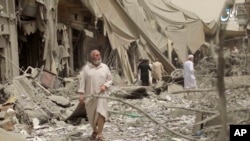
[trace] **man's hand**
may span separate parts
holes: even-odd
[[[79,99],[80,103],[83,103],[84,101],[84,94],[82,93],[80,93],[80,95]]]
[[[106,91],[107,87],[104,85],[103,84],[100,88],[100,92],[102,92]]]

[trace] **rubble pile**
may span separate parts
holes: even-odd
[[[183,141],[192,139],[209,140],[217,137],[219,132],[220,124],[217,101],[218,97],[215,89],[215,85],[209,85],[214,78],[206,76],[207,80],[199,76],[199,91],[195,92],[184,91],[181,86],[173,83],[169,83],[167,91],[162,91],[158,94],[155,93],[155,89],[165,85],[161,82],[152,87],[130,86],[126,86],[121,78],[117,78],[116,84],[111,87],[110,96],[119,98],[119,102],[112,99],[109,100],[109,109],[110,117],[105,125],[104,132],[106,140],[119,141],[130,141],[153,140],[160,141],[166,140]],[[22,75],[14,79],[5,85],[1,85],[0,95],[7,100],[1,99],[0,112],[0,127],[5,130],[0,130],[0,137],[6,138],[6,130],[15,136],[23,136],[17,139],[21,141],[24,139],[31,141],[50,141],[87,140],[92,131],[88,121],[83,117],[78,117],[77,123],[66,122],[66,119],[71,116],[78,104],[77,86],[78,84],[77,77],[63,79],[64,87],[54,88],[45,88],[39,84],[38,80],[26,75]],[[250,123],[249,116],[247,112],[250,105],[249,89],[247,85],[250,81],[250,76],[226,77],[225,79],[227,91],[226,92],[229,123]]]
[[[249,75],[250,73],[250,67],[249,63],[246,63],[250,60],[250,56],[244,51],[242,51],[236,54],[229,51],[231,50],[228,49],[224,51],[225,65],[225,76],[234,76]],[[214,56],[208,56],[204,57],[196,64],[195,69],[199,75],[209,75],[213,74],[213,76],[216,76],[217,68],[217,57],[216,55]]]

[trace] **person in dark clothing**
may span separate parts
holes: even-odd
[[[151,72],[151,69],[149,65],[149,61],[146,59],[145,59],[139,64],[138,69],[139,72],[140,70],[140,78],[142,82],[142,85],[145,86],[149,86],[149,69]]]

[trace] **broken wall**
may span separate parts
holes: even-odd
[[[82,67],[82,66],[86,64],[89,54],[90,51],[94,49],[98,49],[102,51],[105,46],[106,42],[101,29],[100,27],[103,26],[99,24],[97,20],[87,8],[83,5],[82,4],[80,0],[72,2],[69,2],[65,0],[61,0],[58,4],[58,22],[64,24],[66,27],[69,40],[69,46],[70,44],[69,51],[70,56],[69,59],[69,65],[71,69],[72,70],[79,71]]]
[[[0,83],[5,81],[6,80],[19,75],[19,71],[18,66],[19,66],[18,55],[17,33],[16,24],[15,8],[15,4],[14,0],[0,0],[0,5],[2,5],[3,9],[0,9],[0,58],[0,64],[1,68],[0,75]]]

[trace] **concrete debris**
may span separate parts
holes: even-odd
[[[15,133],[8,132],[0,128],[0,139],[3,141],[26,141],[25,137],[22,136],[22,134],[18,133],[19,134]]]
[[[60,106],[67,107],[71,106],[70,105],[70,101],[67,99],[61,96],[56,96],[52,95],[54,96],[49,96],[48,98]]]
[[[99,49],[102,56],[102,61],[110,67],[114,84],[110,89],[110,96],[108,100],[109,113],[110,115],[104,128],[104,137],[109,141],[160,141],[171,140],[175,141],[198,140],[216,140],[217,134],[220,129],[220,125],[218,97],[216,86],[217,81],[218,57],[216,53],[219,47],[213,43],[213,36],[217,32],[216,21],[206,25],[198,16],[180,8],[167,1],[139,0],[105,0],[27,0],[1,0],[0,11],[0,83],[5,83],[0,85],[0,141],[69,141],[82,140],[87,141],[92,131],[88,120],[84,103],[79,103],[79,96],[77,92],[79,81],[79,72],[82,66],[88,62],[90,49]],[[249,51],[245,37],[236,40],[235,35],[244,35],[249,32],[249,28],[241,31],[225,32],[227,40],[232,37],[233,40],[222,41],[225,63],[225,92],[227,109],[228,124],[249,124],[250,92],[249,88],[250,78]],[[150,86],[140,86],[141,82],[137,68],[141,59],[147,59],[151,64],[157,57],[164,67],[164,75],[161,82],[153,83],[149,75]],[[195,73],[198,86],[197,90],[183,90],[184,82],[182,65],[186,58],[188,52],[194,54]],[[246,37],[250,46],[250,37]],[[211,45],[204,40],[211,40]]]
[[[167,95],[165,98],[167,99],[165,100],[171,101],[173,99],[171,97]]]
[[[164,81],[158,81],[156,85],[155,84],[155,89],[158,89],[163,87]]]
[[[14,130],[14,126],[15,122],[11,121],[11,119],[6,119],[0,122],[0,127],[6,130],[7,131],[13,131]]]
[[[0,120],[1,120],[5,119],[6,113],[5,111],[1,111],[0,114]]]
[[[113,82],[114,85],[119,85],[124,84],[124,80],[115,72],[117,71],[112,71],[111,74],[112,74]]]
[[[123,103],[122,101],[116,101],[110,100],[108,105],[110,116],[104,128],[104,135],[107,140],[137,141],[146,140],[177,140],[186,141],[183,137],[177,137],[170,134],[166,134],[165,126],[170,130],[176,131],[191,138],[203,139],[207,139],[210,131],[208,129],[218,125],[221,122],[216,118],[210,120],[205,123],[195,124],[212,117],[207,112],[215,111],[216,114],[218,105],[215,101],[217,101],[217,93],[214,91],[190,93],[185,92],[182,86],[176,83],[169,83],[167,91],[162,89],[167,81],[160,81],[156,85],[147,87],[137,86],[127,86],[119,82],[110,88],[110,96],[114,96],[142,110],[143,112],[135,110],[135,108]],[[92,131],[86,115],[85,105],[78,102],[78,96],[77,92],[78,81],[77,77],[68,78],[64,78],[65,86],[55,89],[48,89],[50,95],[40,87],[36,85],[35,81],[40,81],[29,76],[19,76],[6,85],[1,90],[1,95],[7,95],[7,98],[0,107],[0,127],[6,130],[4,136],[8,130],[14,133],[21,133],[23,138],[29,141],[52,141],[75,140],[87,140]],[[227,92],[228,101],[228,106],[233,107],[249,107],[249,96],[245,90],[242,95],[236,94],[242,90],[227,88]],[[234,113],[228,113],[229,122],[236,123],[244,118],[247,118],[247,114],[241,111]],[[233,77],[225,79],[226,84],[235,82],[250,83],[249,77]],[[201,82],[198,88],[203,89],[203,86],[211,86],[209,85],[200,85],[203,83],[212,83],[208,81],[197,80]],[[160,124],[155,124],[149,117],[154,119]],[[162,91],[158,94],[155,92],[156,88]],[[179,92],[181,93],[172,94],[172,92]]]

